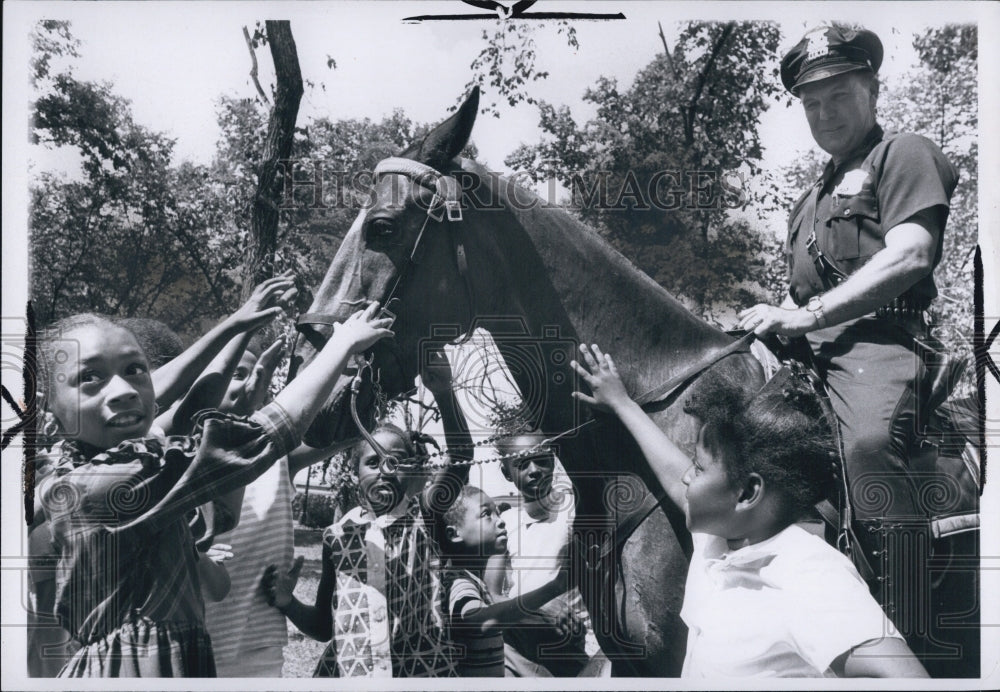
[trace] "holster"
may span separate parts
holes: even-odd
[[[913,335],[914,348],[925,368],[924,376],[916,384],[917,416],[918,430],[924,431],[931,414],[950,396],[967,365],[967,361],[948,353],[943,344],[934,337],[926,335]]]

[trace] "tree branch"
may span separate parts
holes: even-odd
[[[694,120],[698,102],[707,83],[716,61],[735,30],[735,22],[727,22],[719,37],[714,44],[703,69],[698,77],[694,92],[688,106],[684,109],[685,115],[685,138],[688,145],[693,144],[694,138]]]
[[[261,86],[258,79],[258,64],[251,38],[247,28],[244,25],[243,32],[252,62],[252,66],[250,75],[258,93],[265,103],[271,104],[269,100]]]
[[[247,300],[256,284],[273,274],[273,260],[276,247],[280,196],[282,191],[278,177],[279,162],[290,158],[297,115],[304,88],[295,44],[288,20],[267,20],[265,25],[276,74],[275,103],[270,115],[256,192],[253,197],[250,241],[245,266],[242,300]]]
[[[675,81],[679,80],[679,75],[672,57],[663,31],[661,22],[658,20],[659,34],[662,42],[669,67]]]

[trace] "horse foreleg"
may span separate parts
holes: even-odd
[[[622,547],[597,561],[596,554],[590,557],[590,568],[582,574],[581,590],[590,613],[595,635],[604,653],[612,663],[614,676],[676,677],[680,674],[685,651],[686,629],[679,617],[687,568],[687,559],[664,510],[658,508],[638,526]]]

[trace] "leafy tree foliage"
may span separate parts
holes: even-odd
[[[484,46],[470,66],[473,76],[466,86],[465,93],[469,92],[474,85],[479,85],[484,94],[497,94],[493,100],[486,96],[481,102],[481,112],[500,118],[499,101],[505,101],[511,108],[521,103],[532,104],[538,103],[530,91],[530,85],[548,77],[548,72],[537,68],[537,49],[534,36],[547,31],[545,23],[534,24],[526,21],[507,20],[499,22],[492,30],[482,30],[481,38]],[[566,21],[560,21],[555,24],[557,34],[564,36],[568,47],[575,49],[579,48],[575,28]],[[456,109],[464,97],[464,93],[452,109]]]
[[[68,57],[78,57],[79,41],[71,35],[69,22],[52,20],[42,20],[31,36],[33,51],[30,59],[29,74],[32,86],[38,88],[49,79],[53,68],[53,62]]]
[[[170,167],[174,141],[134,122],[129,102],[113,93],[111,85],[79,80],[73,75],[72,66],[60,67],[61,58],[78,57],[77,46],[65,22],[41,22],[34,35],[36,54],[32,63],[35,91],[31,137],[35,143],[74,150],[80,155],[82,181],[45,173],[38,175],[30,187],[30,264],[31,294],[40,320],[44,322],[75,312],[89,310],[121,315],[156,314],[175,327],[225,307],[224,295],[206,289],[205,280],[217,282],[219,271],[202,247],[205,226],[191,217],[200,210],[178,204],[179,171]],[[203,275],[192,270],[186,259],[205,269]],[[203,294],[217,298],[205,301]]]
[[[191,339],[201,334],[216,320],[236,308],[245,279],[243,265],[267,128],[268,106],[261,99],[220,98],[216,109],[220,135],[212,162],[207,165],[172,162],[174,140],[135,123],[130,102],[116,94],[112,85],[78,80],[71,69],[79,47],[66,22],[41,22],[35,29],[34,88],[32,142],[79,153],[81,175],[37,174],[30,191],[30,292],[41,324],[81,311],[158,318]],[[309,287],[318,286],[342,238],[367,200],[370,172],[380,159],[396,153],[431,129],[396,111],[380,121],[316,119],[296,129],[291,158],[285,165],[285,197],[280,209],[275,271],[294,268],[299,280],[301,310],[311,302]],[[472,145],[463,153],[475,156]]]
[[[542,143],[521,146],[506,161],[507,165],[530,173],[537,181],[553,174],[571,193],[570,205],[587,221],[597,226],[615,246],[693,309],[709,319],[730,308],[769,298],[775,283],[768,275],[780,246],[760,225],[734,218],[733,209],[752,210],[761,218],[766,210],[776,208],[773,186],[761,168],[762,147],[756,126],[771,97],[777,93],[776,50],[780,36],[776,25],[760,22],[692,22],[682,26],[675,45],[644,68],[627,89],[621,89],[615,80],[602,77],[583,97],[597,108],[596,118],[580,126],[566,107],[539,102],[540,126],[547,138]]]

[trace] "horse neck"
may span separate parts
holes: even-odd
[[[643,393],[682,371],[707,353],[733,341],[728,335],[694,316],[666,291],[591,230],[559,208],[545,208],[542,200],[536,198],[537,205],[525,210],[506,204],[508,212],[482,211],[476,235],[487,240],[486,256],[476,258],[484,271],[471,270],[472,274],[495,285],[476,292],[493,298],[487,309],[496,314],[516,314],[523,317],[533,330],[556,325],[562,330],[561,336],[586,344],[596,343],[613,356],[632,395]]]

